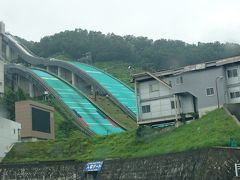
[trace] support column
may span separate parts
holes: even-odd
[[[135,87],[135,92],[136,106],[136,110],[137,124],[139,122],[140,118],[139,106],[141,105],[140,101],[138,97],[138,90],[137,85],[137,81],[135,78],[134,89]]]
[[[9,45],[6,45],[6,60],[11,61],[11,58],[10,49]]]
[[[58,77],[61,77],[62,76],[61,71],[61,67],[58,67],[58,75],[57,73]]]
[[[176,122],[175,126],[178,127],[178,113],[177,102],[177,98],[175,94],[174,95],[174,99],[175,113],[175,124]]]
[[[14,91],[17,91],[18,88],[20,83],[19,84],[20,79],[19,81],[20,78],[17,74],[16,76],[13,87]]]
[[[32,99],[34,96],[34,94],[33,85],[30,81],[29,84],[29,95]]]
[[[1,34],[0,36],[0,56],[3,56],[2,47],[3,43],[2,39],[3,41]]]
[[[74,73],[72,73],[72,85],[75,86],[76,86],[76,77]]]

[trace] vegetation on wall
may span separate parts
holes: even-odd
[[[41,103],[46,104],[55,108],[54,116],[55,124],[55,133],[56,139],[68,138],[77,134],[79,134],[83,135],[73,123],[72,124],[73,119],[63,107],[53,99],[44,100],[43,101],[41,97],[35,99],[31,98],[20,89],[16,90],[18,91],[14,91],[10,88],[6,86],[4,95],[1,99],[1,102],[5,105],[8,112],[11,120],[15,120],[15,102],[23,100],[32,100],[37,101]]]
[[[5,105],[10,117],[8,117],[12,120],[15,120],[15,102],[23,100],[25,100],[29,97],[20,89],[18,89],[18,90],[14,92],[11,88],[7,87],[6,86],[4,95],[2,99],[2,100]]]

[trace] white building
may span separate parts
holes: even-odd
[[[176,69],[158,72],[152,74],[148,72],[134,75],[135,89],[136,93],[139,97],[137,102],[138,110],[138,124],[155,124],[169,122],[174,122],[188,118],[192,118],[199,115],[200,117],[210,111],[220,107],[226,104],[240,103],[240,56],[230,58],[193,65],[183,67]]]
[[[20,133],[21,127],[20,123],[15,122],[4,118],[0,117],[0,162],[1,160],[11,148],[12,147],[14,143],[18,142],[20,138]]]

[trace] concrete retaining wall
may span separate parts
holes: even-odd
[[[174,179],[195,180],[209,179],[213,180],[218,179],[218,180],[223,179],[224,180],[233,179],[235,174],[234,164],[240,162],[240,150],[236,149],[220,148],[212,148],[208,149],[196,150],[192,151],[158,156],[123,160],[108,160],[104,161],[102,169],[98,176],[98,179],[103,180],[125,180],[144,179],[148,180],[161,179]],[[0,179],[66,179],[86,179],[86,174],[82,171],[86,163],[71,161],[62,161],[60,162],[46,162],[30,164],[14,165],[0,165]]]

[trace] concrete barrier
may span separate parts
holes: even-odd
[[[210,148],[206,149],[196,150],[179,153],[173,153],[165,155],[130,159],[106,160],[103,162],[103,166],[97,177],[100,180],[128,180],[141,179],[152,180],[156,179],[201,180],[210,180],[226,180],[235,178],[235,163],[239,163],[240,159],[240,149],[222,148]],[[88,162],[63,161],[52,162],[39,162],[24,164],[0,164],[0,179],[50,179],[70,179],[74,180],[83,179],[91,179],[91,173],[84,172],[84,167]]]

